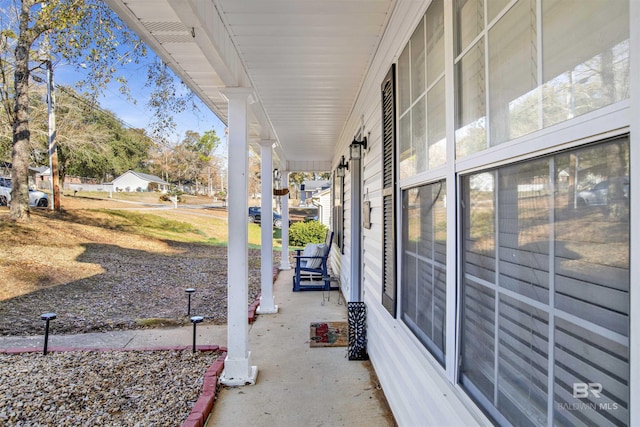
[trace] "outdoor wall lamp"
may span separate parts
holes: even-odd
[[[362,149],[366,150],[367,148],[367,138],[365,135],[361,141],[359,141],[355,139],[353,141],[349,146],[350,150],[350,159],[352,160],[356,160],[361,159],[362,155]]]
[[[337,167],[337,176],[340,177],[344,177],[345,175],[345,170],[348,170],[349,168],[348,163],[345,162],[345,158],[344,154],[341,158],[341,160]]]

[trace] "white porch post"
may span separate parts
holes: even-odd
[[[261,259],[261,293],[260,304],[256,311],[259,314],[270,314],[277,313],[278,309],[274,302],[273,287],[273,188],[272,165],[272,148],[274,141],[270,140],[260,140],[261,154]]]
[[[351,222],[350,226],[351,230],[351,254],[349,302],[363,302],[361,263],[361,253],[362,227],[361,216],[362,206],[361,159],[350,159],[350,164],[351,218]]]
[[[289,260],[289,250],[288,246],[289,236],[289,211],[288,207],[289,195],[287,194],[281,197],[282,234],[282,253],[280,270],[290,270],[291,266]],[[282,188],[288,188],[289,178],[289,171],[282,171]]]
[[[247,139],[248,129],[247,110],[249,96],[254,92],[248,88],[228,88],[221,91],[228,101],[228,161],[230,165],[228,175],[228,302],[227,340],[228,349],[221,381],[224,385],[237,386],[255,384],[257,373],[257,367],[250,364],[250,354],[248,347],[248,226],[247,218],[248,206],[248,159],[248,143]]]

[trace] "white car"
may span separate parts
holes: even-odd
[[[48,207],[49,203],[49,199],[47,194],[41,191],[29,189],[29,205],[33,207]],[[0,177],[0,206],[8,206],[11,201],[11,178],[4,178]]]
[[[603,180],[590,188],[579,192],[577,202],[579,206],[600,206],[608,204],[608,198],[609,180]],[[629,177],[627,176],[617,180],[623,187],[623,195],[624,199],[628,204],[629,198]]]

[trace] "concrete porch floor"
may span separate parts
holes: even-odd
[[[330,299],[322,305],[323,297],[320,291],[292,292],[292,271],[281,271],[274,285],[275,302],[279,309],[279,313],[260,315],[249,328],[249,349],[251,353],[251,363],[259,368],[256,385],[233,388],[222,387],[206,425],[211,426],[394,426],[395,422],[389,409],[370,362],[366,361],[348,361],[346,347],[333,347],[311,348],[309,344],[309,333],[310,323],[320,321],[347,321],[347,305],[342,299],[338,305],[338,291],[331,292]]]

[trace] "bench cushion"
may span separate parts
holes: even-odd
[[[303,257],[309,257],[316,256],[318,244],[311,243],[306,245],[301,255]]]
[[[324,257],[326,253],[326,248],[327,248],[325,244],[315,244],[314,253],[313,255],[309,255],[307,256]],[[307,260],[306,268],[319,268],[322,263],[322,258],[312,258]]]

